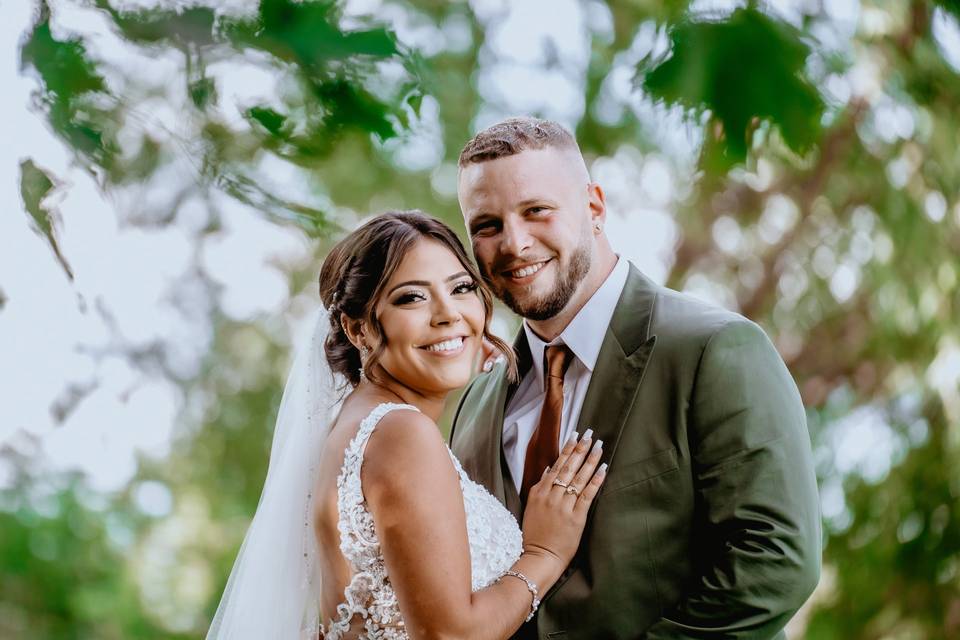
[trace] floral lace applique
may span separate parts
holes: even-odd
[[[371,514],[367,509],[361,486],[360,470],[367,441],[382,417],[393,409],[417,409],[411,405],[386,403],[378,406],[362,421],[357,433],[346,449],[343,466],[337,480],[339,520],[338,527],[341,537],[340,550],[356,572],[344,591],[345,601],[338,606],[336,618],[322,636],[326,640],[337,640],[350,629],[352,621],[359,617],[364,623],[360,637],[379,640],[404,640],[408,638],[395,593],[387,572]],[[471,563],[471,582],[474,593],[498,580],[516,561],[522,550],[521,532],[513,515],[483,487],[469,479],[451,450],[450,457],[459,475],[466,516]]]

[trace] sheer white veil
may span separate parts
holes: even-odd
[[[312,523],[313,490],[320,457],[331,423],[339,410],[341,390],[345,381],[330,370],[323,347],[330,325],[328,314],[322,307],[308,322],[309,334],[298,339],[293,364],[283,394],[275,428],[267,476],[256,513],[245,537],[207,636],[207,640],[248,640],[317,638],[319,626],[320,581],[317,546]]]

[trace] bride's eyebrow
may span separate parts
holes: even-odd
[[[427,281],[417,280],[412,280],[400,283],[394,286],[387,294],[388,296],[398,289],[405,286],[418,286],[429,287],[431,283]],[[465,276],[469,276],[468,272],[462,271],[446,278],[444,281],[449,282]]]

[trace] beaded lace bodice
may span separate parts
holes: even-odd
[[[340,639],[356,617],[362,621],[363,627],[359,637],[381,640],[403,640],[408,638],[393,587],[390,581],[375,528],[372,514],[368,511],[362,490],[360,472],[367,441],[382,417],[393,409],[417,409],[411,405],[386,403],[378,406],[362,421],[357,433],[346,449],[342,468],[337,480],[340,542],[340,550],[354,569],[354,575],[344,591],[345,601],[338,606],[336,618],[322,636],[326,640]],[[480,485],[470,480],[452,452],[447,449],[459,476],[466,516],[471,564],[472,591],[476,592],[495,582],[516,562],[522,550],[521,532],[513,515]]]

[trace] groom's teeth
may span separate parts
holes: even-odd
[[[540,270],[545,264],[544,262],[531,265],[527,266],[517,270],[511,272],[512,277],[520,278],[521,277],[525,277],[533,274]]]
[[[427,346],[426,349],[434,352],[455,350],[461,347],[463,343],[463,337],[447,340],[442,342]]]

